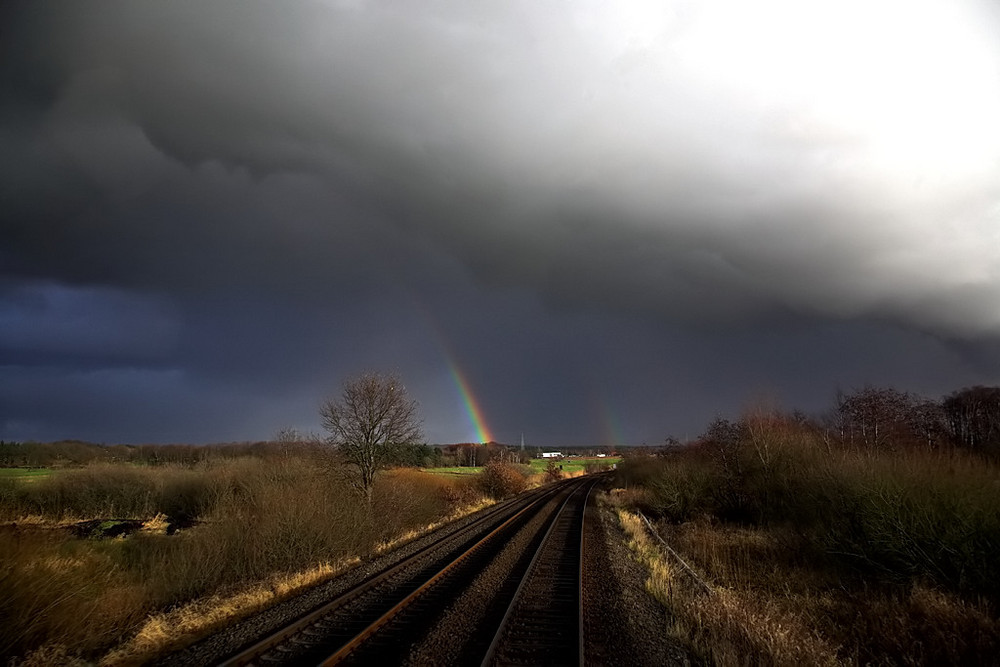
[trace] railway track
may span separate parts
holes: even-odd
[[[583,524],[586,504],[594,483],[577,486],[566,499],[558,514],[549,527],[518,587],[483,661],[482,665],[582,665],[584,661],[583,612],[582,596],[583,582]]]
[[[444,611],[473,595],[477,578],[502,558],[511,565],[503,574],[503,584],[492,593],[480,622],[450,644],[461,644],[461,653],[433,659],[435,663],[532,664],[583,664],[581,584],[582,528],[585,504],[597,476],[567,480],[497,506],[474,523],[407,558],[223,662],[224,666],[299,664],[401,664],[409,660],[411,648],[432,632]]]

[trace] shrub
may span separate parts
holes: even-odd
[[[463,475],[451,480],[451,483],[443,487],[440,492],[442,497],[448,504],[452,510],[462,506],[472,505],[482,500],[483,494],[477,478],[471,475]]]
[[[814,432],[783,420],[756,415],[697,445],[659,458],[630,458],[620,467],[617,478],[628,487],[614,496],[619,502],[658,517],[670,544],[736,597],[738,614],[711,618],[700,612],[690,615],[692,633],[713,635],[704,646],[721,647],[735,633],[749,637],[762,628],[777,637],[789,618],[786,609],[836,646],[839,659],[856,664],[972,664],[996,653],[1000,634],[1000,564],[994,556],[1000,548],[1000,466],[964,452],[884,448],[880,451],[829,448]],[[754,662],[783,662],[779,645],[766,642],[743,646]]]
[[[413,469],[399,468],[384,472],[376,484],[373,509],[375,516],[379,517],[378,526],[378,540],[384,540],[418,526],[422,526],[432,523],[448,513],[451,509],[444,490],[453,486],[453,480],[443,476],[425,473]]]
[[[478,483],[483,492],[494,499],[503,499],[517,494],[524,490],[527,484],[525,477],[517,466],[497,461],[490,461],[478,476]]]
[[[194,469],[176,464],[155,467],[99,463],[79,469],[66,470],[26,485],[9,479],[0,489],[0,515],[10,519],[31,515],[55,519],[125,518],[132,519],[148,519],[162,513],[173,522],[186,522],[210,512],[217,497],[216,477],[202,465]]]
[[[166,465],[153,467],[103,464],[67,471],[29,484],[0,482],[3,515],[18,520],[16,526],[0,526],[0,553],[0,661],[60,650],[56,643],[64,643],[73,656],[93,662],[105,649],[135,634],[150,615],[167,608],[176,608],[208,595],[227,593],[322,567],[374,552],[382,542],[422,530],[454,510],[452,499],[476,494],[464,486],[471,483],[407,470],[386,471],[377,479],[371,507],[360,495],[310,458],[291,457],[267,461],[252,457],[204,462],[194,466]],[[133,518],[147,520],[170,513],[172,520],[197,519],[197,525],[172,535],[146,529],[124,539],[82,540],[73,538],[70,531],[42,529],[19,518],[37,514],[49,519]]]
[[[199,517],[206,515],[212,510],[217,499],[217,490],[211,480],[202,473],[184,470],[163,476],[156,509],[165,516],[171,524],[188,525]]]
[[[95,464],[81,469],[64,471],[41,480],[25,488],[24,501],[35,514],[57,518],[91,518],[96,517],[141,518],[155,515],[158,492],[156,477],[144,468],[106,464]]]

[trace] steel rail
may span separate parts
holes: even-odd
[[[470,524],[447,536],[441,541],[422,548],[395,564],[344,592],[304,616],[274,632],[221,663],[219,667],[240,667],[251,664],[260,657],[322,619],[360,596],[435,550],[443,548],[441,542],[455,542],[472,533],[504,513],[510,511],[521,503],[525,503],[524,507],[502,523],[501,527],[507,526],[516,517],[558,492],[559,488],[551,487],[537,492],[534,496],[528,495],[497,506]],[[491,536],[501,528],[497,528],[490,533]]]
[[[508,606],[482,662],[482,667],[493,665],[511,620],[516,614],[516,610],[529,581],[534,575],[536,567],[563,512],[571,500],[585,485],[580,484],[564,501],[537,548]],[[581,534],[579,545],[577,588],[578,663],[582,666],[584,658],[583,587],[583,548],[584,524],[586,517],[586,507],[592,490],[600,480],[596,479],[587,485],[580,518]]]
[[[463,553],[451,561],[419,587],[387,611],[378,619],[358,634],[333,654],[320,663],[324,667],[330,667],[341,662],[403,610],[444,577],[451,572],[469,557],[484,547],[497,535],[522,515],[543,502],[549,500],[549,493],[528,505],[518,512]],[[552,489],[557,492],[562,489],[561,485]],[[576,491],[575,488],[567,497],[567,501]]]
[[[584,500],[580,523],[581,527],[579,544],[578,575],[577,589],[578,593],[578,614],[577,618],[578,628],[578,663],[580,667],[585,666],[585,645],[584,630],[585,626],[584,611],[584,573],[585,565],[584,561],[585,555],[584,541],[586,532],[586,513],[590,495],[597,484],[596,480],[590,484]]]

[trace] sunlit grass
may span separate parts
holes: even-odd
[[[9,521],[0,534],[0,592],[6,619],[0,626],[0,654],[6,659],[20,657],[41,664],[54,660],[68,664],[77,659],[115,664],[143,662],[342,571],[362,556],[380,551],[418,536],[484,502],[472,478],[431,475],[408,469],[386,471],[378,479],[371,507],[331,470],[308,458],[292,458],[277,461],[248,458],[188,466],[139,467],[101,464],[25,484],[8,480],[0,489],[0,514]],[[77,520],[130,518],[144,521],[144,529],[124,539],[78,539],[67,528]],[[191,519],[177,533],[166,534],[177,517]]]
[[[99,664],[103,666],[143,664],[167,651],[181,647],[211,631],[262,610],[275,603],[328,580],[358,564],[358,558],[350,558],[336,563],[322,562],[303,570],[288,574],[278,574],[266,581],[226,593],[217,593],[168,610],[150,615],[133,636],[101,658]]]
[[[581,471],[591,468],[605,467],[609,468],[621,461],[621,457],[571,457],[573,458],[553,459],[546,459],[536,458],[531,460],[530,464],[534,471],[540,473],[545,471],[550,461],[554,461],[561,471],[569,473]]]
[[[627,460],[618,478],[623,487],[610,496],[635,551],[650,569],[650,591],[670,609],[676,620],[670,631],[713,664],[823,664],[833,661],[852,664],[976,664],[990,661],[1000,650],[1000,591],[995,553],[1000,546],[1000,467],[966,454],[913,451],[874,454],[833,449],[783,426],[780,433],[758,431],[754,437],[772,437],[764,457],[758,443],[740,443],[728,452],[695,449],[661,458]],[[641,534],[643,527],[630,513],[637,508],[652,515],[662,537],[714,588],[713,596],[700,595],[678,577],[663,551]]]
[[[605,467],[609,468],[613,465],[620,463],[621,457],[575,457],[560,459],[549,459],[533,458],[526,465],[530,466],[534,474],[544,473],[550,461],[555,461],[562,471],[568,473],[577,473],[590,468]],[[450,467],[426,468],[422,469],[423,471],[436,474],[469,475],[479,474],[483,470],[483,466],[448,466]]]
[[[483,466],[461,467],[457,467],[454,466],[450,467],[424,468],[420,470],[423,472],[441,475],[475,475],[481,473],[483,469]]]
[[[55,471],[51,468],[0,468],[0,479],[11,479],[21,481],[31,481],[48,477]]]

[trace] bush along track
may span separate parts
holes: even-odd
[[[707,435],[694,446],[625,461],[618,471],[615,491],[608,496],[635,554],[649,569],[647,587],[674,615],[668,630],[704,659],[717,664],[764,663],[989,664],[1000,652],[1000,563],[992,556],[1000,547],[1000,470],[996,463],[958,451],[861,451],[834,443],[800,422],[770,414],[765,421],[748,417],[722,442]]]
[[[430,527],[457,516],[463,507],[482,507],[483,499],[473,480],[450,479],[401,468],[380,474],[371,504],[339,483],[337,477],[307,455],[292,455],[267,459],[252,457],[202,462],[195,465],[139,466],[101,463],[29,481],[0,480],[0,594],[6,620],[0,624],[0,657],[42,664],[75,660],[121,664],[141,663],[330,578],[399,540],[413,539]],[[171,526],[187,526],[168,535]]]

